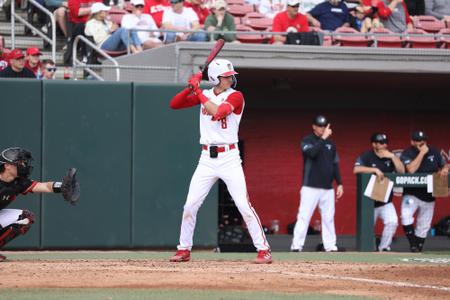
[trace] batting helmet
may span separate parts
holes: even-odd
[[[214,59],[210,64],[208,68],[208,74],[209,82],[210,82],[215,85],[219,84],[219,77],[221,76],[225,77],[232,76],[237,74],[239,73],[235,72],[234,68],[231,62],[225,59]]]
[[[8,163],[13,164],[17,166],[18,175],[21,177],[27,177],[31,174],[33,167],[31,163],[33,159],[31,152],[25,149],[18,147],[11,147],[2,151],[0,155],[0,164]]]

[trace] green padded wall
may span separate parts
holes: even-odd
[[[41,176],[41,120],[42,96],[41,83],[36,80],[20,80],[22,81],[2,79],[0,83],[2,115],[0,119],[0,133],[1,139],[0,146],[1,150],[8,147],[15,146],[26,148],[32,152],[34,159],[33,163],[34,169],[31,177],[36,180],[40,180]],[[31,194],[26,196],[20,196],[7,208],[24,209],[28,209],[34,213],[36,217],[35,223],[30,230],[25,236],[20,236],[11,242],[7,247],[12,249],[25,247],[32,248],[38,248],[40,245],[40,236],[41,218],[40,211],[41,195]]]
[[[133,174],[133,246],[138,247],[157,246],[164,247],[177,245],[179,236],[183,206],[185,202],[191,177],[197,164],[200,155],[199,134],[199,110],[198,106],[189,109],[173,110],[169,108],[170,99],[184,87],[179,86],[135,84],[134,93],[134,141]],[[217,183],[212,189],[200,210],[197,219],[197,224],[194,239],[194,246],[217,246],[217,230],[218,188]]]
[[[72,207],[58,195],[43,196],[43,225],[42,240],[44,248],[87,248],[129,247],[131,235],[130,229],[131,163],[131,115],[131,83],[114,83],[62,81],[55,82],[44,82],[43,91],[43,116],[44,120],[43,143],[44,159],[43,180],[60,179],[70,166],[77,166],[82,189],[82,195],[78,205]]]

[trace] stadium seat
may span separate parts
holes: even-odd
[[[248,12],[245,16],[245,18],[253,19],[258,18],[263,18],[267,17],[263,14],[258,12],[252,11],[253,12]]]
[[[265,31],[266,29],[272,25],[273,21],[272,19],[268,18],[259,18],[255,19],[249,18],[251,19],[245,19],[245,24],[255,30]]]
[[[339,27],[341,28],[337,28],[334,32],[333,39],[333,43],[340,46],[359,47],[367,47],[369,43],[369,41],[366,35],[360,33],[360,32],[353,28],[349,27]],[[341,34],[345,34],[346,35],[341,35]]]
[[[425,31],[420,29],[415,29],[411,30],[408,30],[407,33],[406,40],[407,44],[406,47],[411,48],[437,48],[439,43],[438,42],[435,37],[431,35]]]
[[[444,16],[443,20],[442,20],[446,26],[446,28],[450,28],[450,16]]]
[[[241,42],[242,43],[248,43],[261,44],[266,39],[262,34],[258,34],[257,30],[256,32],[255,30],[255,34],[237,34],[236,36],[237,40]],[[251,27],[244,25],[237,25],[236,27],[236,31],[241,31],[250,32],[254,31]]]
[[[440,35],[440,36],[439,40],[441,44],[440,46],[441,48],[445,48],[450,49],[450,28],[445,28],[440,30],[438,34]]]
[[[125,10],[123,10],[116,8],[118,9],[113,10],[112,8],[109,12],[108,15],[109,20],[115,23],[120,26],[121,25],[121,21],[124,15],[128,14],[129,13]]]
[[[230,5],[228,8],[228,12],[232,15],[236,17],[244,17],[247,13],[254,12],[254,6],[252,5]]]
[[[227,4],[230,5],[244,5],[245,3],[245,1],[243,0],[226,0]]]
[[[429,33],[436,33],[440,31],[441,29],[446,27],[446,25],[445,21],[443,21],[439,20],[432,16],[414,16],[413,18],[412,16],[413,27],[416,29],[421,29]]]
[[[402,48],[404,44],[404,39],[399,35],[393,33],[389,30],[385,28],[375,28],[370,31],[370,40],[371,38],[373,42],[371,47],[393,48]]]

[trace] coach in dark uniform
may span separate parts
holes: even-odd
[[[385,133],[376,133],[371,136],[370,142],[371,140],[372,149],[361,154],[357,159],[353,170],[354,174],[364,173],[375,174],[380,179],[384,179],[384,173],[404,173],[405,169],[400,159],[387,149],[388,139]],[[377,251],[389,251],[391,250],[390,246],[398,225],[398,217],[394,206],[392,202],[393,195],[392,191],[387,203],[375,201],[374,224],[379,217],[383,222],[384,227]]]
[[[313,133],[303,138],[301,145],[304,160],[303,183],[300,193],[301,201],[294,230],[294,234],[291,247],[291,251],[302,251],[311,217],[316,207],[319,206],[321,217],[323,247],[327,252],[338,251],[336,244],[336,236],[334,223],[335,205],[335,198],[333,186],[333,179],[337,184],[336,198],[340,198],[343,194],[343,188],[339,168],[339,159],[334,142],[329,139],[332,134],[332,130],[330,124],[324,116],[320,115],[314,119],[312,127]]]
[[[428,192],[426,187],[413,187],[411,188],[404,188],[401,210],[401,221],[406,235],[410,244],[410,248],[412,252],[421,252],[427,233],[430,228],[434,212],[435,198]],[[439,172],[442,177],[448,176],[448,168],[443,157],[438,149],[432,147],[427,144],[427,135],[422,131],[414,131],[411,136],[411,146],[402,152],[401,159],[405,166],[408,173],[432,173]],[[414,220],[414,215],[417,211],[416,227],[413,226]]]

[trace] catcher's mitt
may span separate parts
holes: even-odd
[[[70,203],[70,204],[75,205],[79,198],[80,194],[80,185],[75,176],[77,171],[76,168],[70,168],[66,176],[64,176],[62,180],[61,191],[62,194],[64,199]]]

